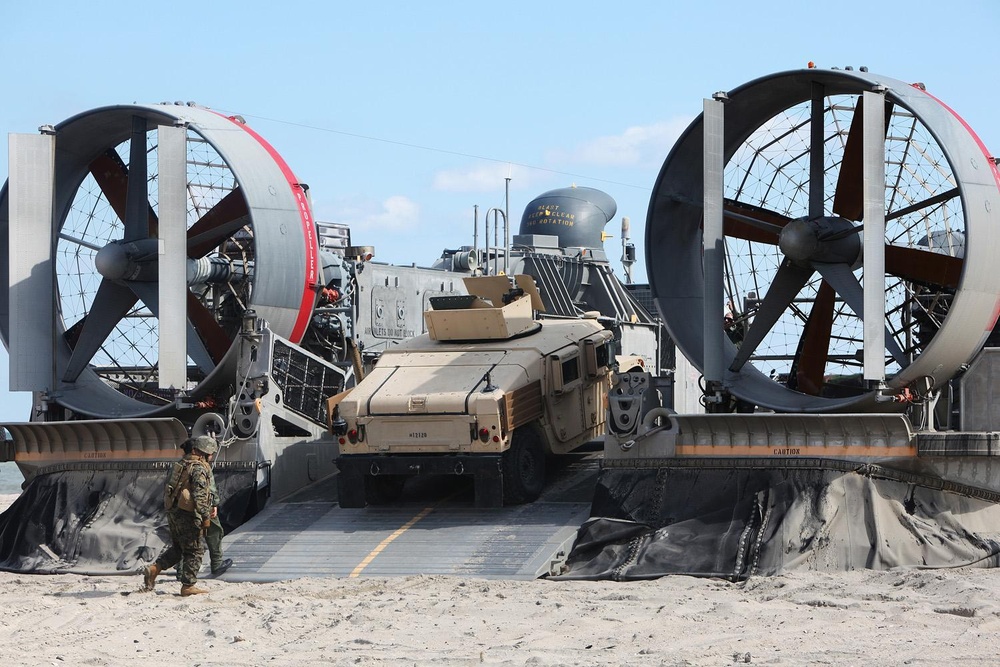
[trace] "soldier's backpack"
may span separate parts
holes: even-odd
[[[191,471],[195,465],[202,465],[208,468],[207,461],[185,461],[181,463],[183,468],[177,481],[173,484],[173,472],[165,490],[164,500],[165,510],[176,508],[187,511],[195,511],[195,505],[194,498],[190,486]]]

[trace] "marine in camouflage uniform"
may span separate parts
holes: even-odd
[[[205,533],[205,541],[209,552],[211,572],[213,576],[222,575],[232,564],[232,559],[224,558],[222,544],[223,538],[225,533],[217,512],[210,519],[210,524]],[[210,491],[212,507],[217,508],[221,502],[215,482],[214,475]]]
[[[225,532],[218,514],[218,508],[221,501],[213,473],[212,484],[210,491],[213,510],[209,527],[203,532],[209,556],[211,573],[214,576],[219,576],[228,570],[233,565],[233,560],[224,556],[222,544]],[[190,439],[183,443],[182,448],[185,453],[190,453],[192,449]],[[176,572],[176,578],[180,580],[181,572],[179,568]]]
[[[168,501],[168,521],[172,544],[158,556],[157,561],[143,569],[145,589],[152,590],[155,585],[155,579],[163,571],[180,563],[181,596],[200,594],[208,591],[197,586],[197,576],[204,554],[203,535],[211,523],[212,503],[212,488],[216,485],[209,461],[219,448],[216,441],[209,436],[201,436],[190,440],[191,452],[174,464],[167,486],[167,497],[173,496],[169,490],[186,486],[190,491],[193,509],[184,509]]]

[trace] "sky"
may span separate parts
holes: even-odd
[[[996,84],[1000,6],[995,0],[788,2],[545,1],[467,2],[188,2],[146,5],[117,0],[0,3],[0,141],[6,151],[8,133],[30,133],[92,108],[132,102],[190,101],[242,117],[275,147],[310,191],[317,219],[350,224],[353,244],[375,246],[377,261],[428,266],[446,249],[472,244],[473,208],[509,207],[513,234],[527,202],[547,190],[574,185],[598,188],[615,198],[619,209],[605,246],[620,277],[620,218],[627,215],[639,258],[634,281],[645,282],[644,225],[651,189],[674,140],[702,110],[702,99],[774,72],[803,68],[811,61],[821,68],[852,66],[905,81],[919,81],[962,116],[994,154],[1000,154],[1000,88]],[[0,350],[0,421],[27,421],[31,395],[6,392],[7,354]],[[0,179],[7,180],[7,164],[1,161]],[[510,178],[510,202],[505,202],[506,177]]]

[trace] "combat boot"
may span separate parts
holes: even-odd
[[[205,594],[209,592],[209,590],[198,587],[197,584],[186,584],[182,586],[180,594],[182,596],[189,596],[194,595]]]
[[[144,582],[144,586],[143,590],[148,591],[154,590],[156,577],[161,573],[161,569],[155,562],[143,568]]]

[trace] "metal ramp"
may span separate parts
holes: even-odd
[[[336,475],[285,502],[274,503],[224,540],[225,555],[235,561],[231,569],[219,578],[226,581],[268,582],[303,577],[388,577],[421,574],[441,574],[504,579],[533,579],[548,573],[553,560],[569,550],[578,528],[588,517],[598,468],[599,454],[576,456],[555,471],[542,498],[529,505],[490,509],[474,508],[471,482],[460,478],[418,480],[428,483],[407,493],[402,502],[392,506],[342,510],[336,503]]]

